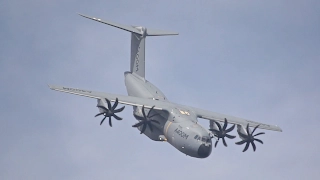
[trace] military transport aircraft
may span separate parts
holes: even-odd
[[[99,112],[96,116],[104,116],[100,124],[101,125],[107,117],[112,128],[112,117],[119,121],[123,119],[116,114],[124,110],[125,107],[117,108],[119,103],[121,104],[133,106],[133,116],[139,121],[131,127],[137,128],[140,132],[155,141],[166,141],[183,153],[189,156],[199,158],[206,158],[211,154],[212,148],[212,138],[216,138],[215,148],[221,138],[224,146],[227,146],[225,138],[232,139],[236,137],[228,134],[237,126],[237,132],[241,140],[235,144],[240,145],[245,144],[243,152],[247,150],[251,144],[254,151],[256,150],[255,140],[262,144],[264,143],[255,137],[264,133],[262,132],[254,134],[257,128],[278,131],[282,131],[280,127],[261,123],[205,110],[188,106],[177,104],[169,101],[163,93],[155,86],[145,78],[145,40],[147,36],[179,35],[177,33],[146,28],[139,26],[129,26],[79,14],[84,17],[102,23],[127,31],[131,32],[131,50],[130,71],[124,73],[125,79],[125,85],[127,90],[128,96],[115,94],[105,93],[63,86],[48,85],[53,90],[87,97],[97,99],[97,105]],[[209,120],[209,130],[199,124],[197,118],[201,118]],[[234,124],[228,128],[228,123]]]

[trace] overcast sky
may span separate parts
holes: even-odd
[[[91,1],[77,0],[9,0],[1,0],[0,8],[0,179],[21,180],[65,179],[70,180],[99,179],[252,179],[278,180],[289,179],[320,179],[320,138],[319,134],[320,120],[320,0],[222,0],[200,1],[172,1],[120,0],[116,1],[100,0]],[[186,156],[167,143],[152,141],[131,126],[136,122],[132,115],[132,109],[129,105],[120,115],[124,120],[120,122],[113,121],[113,128],[109,127],[107,123],[99,125],[101,118],[93,118],[98,111],[94,99],[51,91],[46,84],[57,84],[86,89],[122,94],[126,94],[123,72],[129,70],[130,46],[130,33],[80,17],[77,12],[128,25],[141,25],[146,27],[179,32],[179,36],[157,37],[149,37],[146,41],[146,78],[161,89],[171,101],[270,124],[277,124],[283,129],[283,133],[258,130],[267,134],[259,137],[265,144],[257,144],[257,151],[253,152],[252,148],[243,154],[243,146],[234,145],[239,139],[227,141],[227,149],[220,142],[207,159],[198,159]],[[199,120],[204,127],[208,127],[209,121]]]

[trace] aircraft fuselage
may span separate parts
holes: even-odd
[[[158,141],[166,141],[180,151],[189,156],[200,158],[205,158],[209,156],[212,150],[212,144],[210,136],[208,131],[197,123],[197,118],[194,113],[189,111],[182,106],[176,106],[172,107],[170,112],[159,111],[160,117],[154,117],[154,119],[161,123],[159,125],[155,124],[156,128],[151,131],[148,127],[144,132],[144,134],[153,140]],[[127,90],[128,95],[132,96],[145,98],[152,99],[156,101],[168,101],[164,94],[158,88],[148,81],[139,77],[134,74],[130,72],[125,72],[125,83]],[[141,108],[137,107],[133,107],[133,112],[136,117],[141,115]],[[137,129],[141,131],[141,127]]]

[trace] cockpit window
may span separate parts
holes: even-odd
[[[201,140],[203,142],[210,143],[210,139],[211,141],[210,137],[204,136],[203,136]]]
[[[196,139],[198,138],[198,135],[197,135],[193,138]]]

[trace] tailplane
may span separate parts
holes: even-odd
[[[84,16],[86,15],[78,14],[86,18],[115,27],[123,30],[131,32],[131,52],[130,69],[131,73],[135,74],[144,79],[145,79],[145,40],[146,36],[159,36],[174,35],[178,35],[178,33],[159,30],[146,28],[145,27],[135,26],[122,25],[120,24],[107,21],[92,17]]]

